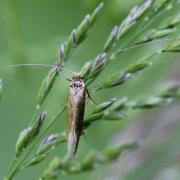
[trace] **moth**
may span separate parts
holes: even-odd
[[[68,143],[68,157],[72,159],[75,156],[77,149],[80,137],[82,133],[83,123],[85,107],[86,99],[86,88],[84,80],[82,76],[80,75],[74,75],[69,85],[68,96],[67,113],[68,111],[68,135],[67,139]]]

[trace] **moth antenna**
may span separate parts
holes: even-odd
[[[57,68],[64,71],[69,73],[69,72],[73,74],[74,76],[75,72],[72,71],[67,69],[58,67],[55,63],[55,65],[45,64],[14,64],[12,65],[11,65],[0,67],[0,71],[1,70],[12,68],[25,67],[27,66],[28,68],[28,66],[33,67],[42,67],[53,68]]]
[[[69,73],[69,72],[73,74],[74,76],[75,72],[72,71],[67,69],[58,67],[58,65],[57,64],[53,65],[45,64],[12,64],[14,65],[3,66],[5,67],[0,67],[0,70],[3,70],[11,68],[27,67],[31,66],[29,67],[42,67],[53,68],[57,68],[57,69],[65,71]],[[68,78],[61,73],[62,77],[68,81],[70,81],[72,80]]]
[[[24,67],[28,66],[35,67],[40,67],[38,66],[43,67],[49,67],[47,68],[52,67],[58,67],[56,65],[42,64],[12,64],[14,65],[3,66],[5,67],[0,67],[0,71],[1,70],[12,68]]]
[[[72,74],[73,75],[77,74],[75,72],[65,68],[59,68],[64,71]]]
[[[115,51],[118,53],[125,52],[131,49],[135,49],[135,48],[143,46],[148,44],[152,44],[158,42],[163,42],[172,40],[172,38],[167,38],[169,39],[161,39],[147,42],[145,42],[141,44],[136,44],[127,48],[122,49]],[[112,54],[114,53],[109,53]]]

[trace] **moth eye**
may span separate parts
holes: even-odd
[[[80,81],[78,84],[78,87],[82,87],[82,85]]]
[[[76,81],[72,83],[73,87],[77,88],[82,87],[82,85],[80,81]]]

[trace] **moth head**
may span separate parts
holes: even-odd
[[[82,76],[78,75],[74,75],[70,84],[70,86],[76,90],[79,90],[85,87],[84,80]]]

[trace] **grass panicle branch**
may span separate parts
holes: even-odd
[[[131,101],[126,97],[119,99],[113,98],[100,104],[96,106],[94,110],[84,121],[84,129],[85,129],[90,126],[93,122],[101,120],[121,120],[125,118],[127,118],[127,114],[129,114],[129,110],[138,109],[148,109],[166,106],[173,102],[174,99],[180,98],[180,86],[178,83],[177,85],[173,85],[160,93],[158,95],[152,96],[147,97],[141,100],[135,101]],[[35,155],[30,159],[25,162],[22,167],[23,168],[38,164],[39,163],[47,157],[51,149],[55,147],[60,143],[66,142],[66,133],[59,134],[61,135],[55,134],[51,135],[42,142],[37,150]],[[125,109],[126,115],[126,116],[122,113]]]
[[[119,26],[114,26],[106,40],[101,51],[96,57],[89,61],[87,61],[81,69],[80,73],[84,78],[87,86],[91,84],[100,74],[111,61],[116,58],[120,58],[121,54],[129,49],[138,47],[150,42],[161,40],[165,37],[174,35],[176,27],[180,23],[179,14],[164,20],[158,27],[148,28],[149,26],[157,16],[171,9],[177,4],[177,0],[166,0],[162,1],[152,0],[147,0],[140,6],[136,6],[131,10],[129,14],[122,22]],[[67,141],[67,137],[66,132],[60,134],[58,133],[49,135],[42,141],[46,133],[59,118],[66,109],[66,105],[64,105],[46,125],[45,127],[42,127],[46,116],[45,112],[41,113],[38,119],[30,126],[22,131],[20,134],[16,144],[16,153],[15,160],[9,170],[5,179],[10,180],[21,170],[28,167],[36,165],[48,157],[52,149],[56,148],[58,145]],[[142,99],[136,100],[129,100],[128,97],[119,98],[112,98],[96,106],[92,112],[88,116],[84,118],[83,129],[88,129],[93,122],[102,120],[111,121],[116,121],[128,118],[132,111],[141,110],[165,106],[173,102],[173,100],[180,98],[180,85],[179,84],[171,86],[161,93],[152,96],[148,96]],[[55,82],[56,78],[60,73],[73,50],[79,46],[84,41],[87,36],[87,34],[96,21],[103,8],[103,3],[100,3],[98,7],[90,14],[86,15],[84,19],[76,29],[73,29],[70,35],[65,42],[61,44],[59,51],[59,58],[52,67],[42,82],[37,98],[36,112],[39,109],[48,96]],[[124,150],[133,148],[138,144],[134,142],[128,142],[116,147],[109,147],[101,152],[90,152],[81,162],[74,161],[70,161],[66,159],[55,158],[52,162],[49,167],[44,173],[41,179],[55,179],[63,172],[70,174],[76,174],[95,169],[96,165],[105,164],[117,159]],[[144,56],[139,60],[125,68],[113,73],[109,75],[101,82],[94,86],[90,92],[95,92],[99,90],[110,88],[121,85],[138,74],[143,70],[150,66],[154,57],[166,52],[180,52],[180,38],[174,37],[171,42],[167,44],[162,48],[148,55]],[[129,43],[118,45],[124,38]],[[0,79],[0,98],[2,93],[2,82]],[[136,31],[132,32],[134,27],[138,27]],[[130,37],[126,35],[130,33]],[[42,144],[38,144],[41,140]]]
[[[80,162],[70,162],[67,160],[62,160],[59,158],[57,157],[53,159],[49,167],[44,173],[42,177],[39,179],[44,180],[52,180],[57,178],[61,173],[65,172],[68,174],[77,174],[81,173],[95,169],[97,165],[103,165],[111,162],[112,161],[117,160],[125,150],[129,150],[133,148],[137,147],[137,142],[127,142],[123,144],[118,146],[107,147],[103,152],[99,152],[93,151],[89,152],[84,159]]]
[[[144,15],[141,21],[139,21],[141,23],[137,23],[138,21],[132,25],[133,28],[135,24],[139,26],[136,26],[136,33],[133,33],[132,37],[129,38],[129,42],[135,42],[135,44],[139,44],[136,39],[138,39],[138,37],[143,35],[151,28],[150,25],[152,25],[155,20],[161,15],[165,13],[177,5],[178,5],[178,1],[176,0],[169,0],[161,1],[153,0],[150,7],[149,6],[149,10],[144,13]],[[130,32],[129,30],[128,32]]]
[[[35,139],[31,144],[29,148],[26,152],[22,158],[22,159],[19,160],[19,162],[17,162],[18,160],[16,157],[14,161],[13,161],[11,166],[10,167],[6,176],[4,179],[7,180],[11,180],[17,173],[18,172],[24,168],[24,165],[23,165],[26,160],[34,149],[38,143],[41,138],[42,140],[42,138],[46,133],[49,128],[51,128],[52,125],[58,120],[65,110],[66,108],[66,106],[65,106],[61,108],[47,124],[44,129],[40,131],[38,138]]]
[[[85,119],[84,124],[84,129],[85,129],[90,126],[93,122],[101,120],[120,120],[125,118],[125,116],[123,116],[122,111],[126,110],[126,114],[129,114],[129,110],[138,109],[149,109],[164,106],[166,106],[173,102],[174,99],[180,98],[180,85],[178,84],[170,87],[163,91],[157,95],[148,97],[144,99],[137,101],[133,101],[127,100],[129,99],[125,97],[121,99],[118,99],[114,98],[104,102],[96,106],[94,111]],[[26,168],[30,166],[35,165],[39,163],[47,157],[50,152],[50,150],[56,147],[59,143],[63,143],[67,141],[66,133],[61,133],[60,135],[56,134],[51,135],[42,142],[37,150],[35,155],[24,163],[21,167],[21,169]],[[117,114],[118,112],[119,116]]]
[[[94,111],[87,116],[84,121],[84,129],[88,128],[92,123],[97,121],[104,120],[108,121],[117,120],[122,120],[128,118],[128,114],[130,114],[130,111],[138,109],[141,110],[154,108],[166,106],[173,102],[173,100],[178,99],[180,98],[180,84],[176,84],[171,86],[164,90],[160,93],[156,95],[150,96],[139,100],[133,101],[130,100],[126,97],[125,97],[118,99],[114,98],[104,102],[96,106]]]
[[[122,84],[128,80],[136,75],[137,75],[137,73],[141,71],[147,67],[152,64],[152,58],[158,53],[154,53],[144,57],[137,62],[135,64],[131,65],[124,70],[121,70],[110,75],[103,81],[102,81],[98,87],[96,87],[95,91],[99,90],[113,87]]]
[[[144,36],[143,40],[140,41],[135,44],[141,44],[155,40],[160,39],[164,37],[170,36],[172,34],[176,31],[176,26],[179,25],[180,21],[180,16],[179,14],[170,18],[165,19],[156,29],[152,29],[144,35]]]

